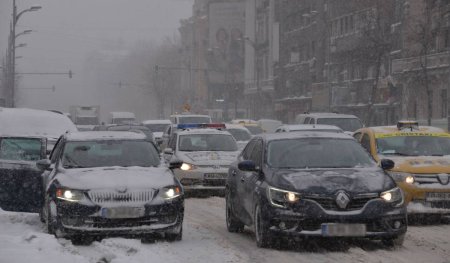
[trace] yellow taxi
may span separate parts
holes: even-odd
[[[427,126],[419,126],[417,122],[413,121],[401,121],[395,126],[369,127],[357,130],[353,135],[378,163],[383,159],[390,159],[395,162],[395,166],[389,173],[403,191],[405,196],[405,200],[408,204],[408,214],[450,214],[450,134],[439,128]]]

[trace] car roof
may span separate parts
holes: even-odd
[[[166,119],[162,120],[148,120],[142,121],[142,124],[145,124],[143,125],[148,124],[172,124],[170,120]]]
[[[310,131],[312,132],[292,133],[276,133],[264,134],[256,135],[255,138],[261,138],[264,140],[268,141],[284,139],[308,138],[326,138],[345,139],[354,140],[354,138],[344,133],[326,132],[318,132]]]
[[[213,129],[207,128],[203,128],[201,129],[195,129],[179,130],[178,129],[177,134],[182,135],[201,134],[216,134],[231,135],[230,133],[224,130]]]
[[[172,117],[206,117],[210,118],[210,116],[209,115],[193,114],[177,114],[169,116]]]
[[[357,116],[348,114],[330,113],[324,112],[320,112],[318,113],[312,113],[298,114],[301,116],[313,117],[328,118],[358,118]]]
[[[225,123],[226,129],[238,129],[248,131],[248,129],[244,126],[240,124],[226,124]]]
[[[141,133],[121,131],[88,131],[86,132],[78,132],[66,133],[65,137],[69,141],[82,141],[103,140],[145,140],[146,136]]]
[[[373,131],[375,133],[396,133],[407,132],[411,131],[407,129],[400,130],[395,126],[374,126],[376,127],[372,127],[362,128],[365,129],[369,129]],[[412,133],[413,132],[434,133],[441,133],[445,132],[445,130],[440,128],[429,126],[419,126],[419,129],[413,129]]]
[[[300,131],[304,130],[306,131],[318,129],[316,130],[325,130],[342,131],[342,129],[338,127],[333,125],[313,124],[297,124],[295,125],[283,125],[277,128],[277,129],[281,128],[285,128],[290,130],[291,131]]]

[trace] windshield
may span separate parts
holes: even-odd
[[[249,141],[251,138],[251,134],[245,130],[241,129],[227,129],[228,132],[234,137],[236,141]]]
[[[63,168],[85,168],[98,167],[121,166],[125,167],[134,166],[148,167],[157,166],[160,164],[159,154],[153,145],[149,142],[143,141],[121,140],[100,140],[96,141],[68,142],[65,146],[62,161]]]
[[[338,127],[345,131],[349,131],[353,132],[363,127],[363,126],[360,120],[356,118],[320,118],[317,120],[317,124],[333,125]]]
[[[184,116],[178,118],[178,123],[181,124],[201,123],[211,123],[211,118],[207,116],[198,116],[192,117]]]
[[[170,124],[145,124],[146,127],[153,132],[164,132],[165,130]]]
[[[300,139],[285,139],[273,141],[268,144],[268,153],[267,160],[269,166],[275,168],[297,168],[301,169],[306,168],[342,168],[367,167],[376,165],[365,150],[354,140],[326,138],[302,138]]]
[[[97,117],[77,117],[76,120],[76,125],[99,125]]]
[[[379,138],[376,139],[377,149],[377,153],[384,155],[392,155],[415,156],[437,156],[450,155],[450,135],[445,135],[441,136],[399,136]]]
[[[42,159],[42,154],[43,147],[41,139],[25,138],[2,138],[0,142],[0,159],[8,160],[12,160],[35,161]]]
[[[257,126],[245,126],[250,132],[253,135],[257,135],[263,133],[263,131],[261,127]]]
[[[181,135],[179,139],[179,151],[237,151],[238,149],[236,142],[231,135],[221,134],[196,134],[194,135]]]

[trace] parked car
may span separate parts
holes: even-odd
[[[369,127],[361,129],[355,132],[354,136],[361,144],[372,156],[378,162],[384,158],[389,158],[395,161],[396,165],[390,172],[391,175],[405,194],[405,200],[410,215],[430,214],[441,215],[450,215],[450,134],[439,128],[427,126],[419,126],[417,122],[412,121],[400,121],[397,126],[391,126]]]
[[[46,149],[47,143],[45,137],[19,136],[0,136],[0,208],[6,211],[29,212],[38,212],[41,205],[42,198],[41,193],[41,172],[36,166],[36,161],[46,158]]]
[[[330,125],[325,125],[305,124],[298,124],[296,125],[283,125],[278,127],[275,132],[277,133],[284,132],[314,132],[312,131],[321,132],[331,132],[342,133],[343,131],[342,129],[336,126]]]
[[[143,134],[128,132],[82,132],[64,134],[59,140],[49,159],[41,160],[36,163],[43,172],[43,191],[44,199],[40,214],[46,225],[48,232],[60,237],[70,238],[74,243],[90,243],[94,237],[111,236],[124,236],[139,237],[145,240],[153,238],[154,234],[159,234],[170,240],[180,240],[182,236],[182,226],[184,210],[184,199],[182,186],[167,167],[161,164],[159,154],[154,144],[150,143]],[[181,167],[179,163],[174,163],[170,168]]]
[[[235,160],[239,153],[236,141],[230,133],[224,130],[225,124],[208,124],[204,125],[196,124],[179,124],[176,131],[172,135],[169,141],[168,146],[164,151],[163,157],[167,162],[176,161],[180,161],[184,164],[178,169],[174,169],[175,176],[179,179],[187,193],[200,194],[204,194],[223,195],[225,187],[225,182],[227,178],[229,165]]]
[[[387,245],[402,245],[407,228],[406,210],[402,193],[390,176],[380,169],[364,149],[351,137],[341,133],[280,133],[255,136],[247,145],[238,158],[230,167],[226,188],[226,221],[228,232],[241,232],[244,226],[254,226],[257,246],[262,247],[270,246],[276,239],[285,237],[298,238],[306,237],[357,238],[381,239]],[[384,160],[380,163],[385,170],[395,167],[391,160]]]
[[[77,131],[76,127],[70,119],[65,115],[49,111],[23,108],[0,108],[0,135],[17,136],[43,137],[47,138],[47,147],[48,153],[51,151],[58,138],[64,133]]]
[[[296,116],[296,124],[319,124],[332,125],[336,126],[340,128],[346,132],[353,132],[363,127],[363,124],[359,118],[353,115],[332,113],[306,113],[304,114],[300,114]]]
[[[226,131],[227,131],[234,137],[237,142],[237,143],[239,150],[242,150],[248,142],[252,137],[252,135],[249,130],[245,127],[241,125],[237,124],[226,124]]]
[[[164,132],[167,128],[169,126],[172,124],[170,120],[145,120],[147,121],[143,121],[142,124],[152,131],[156,141],[158,145],[161,145],[163,141],[163,136]]]

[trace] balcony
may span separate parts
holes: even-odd
[[[421,70],[421,62],[420,57],[412,57],[408,58],[396,59],[392,61],[392,74],[399,74],[403,73],[416,71]],[[437,69],[449,67],[450,63],[450,52],[443,52],[441,53],[431,54],[427,56],[428,69]]]

